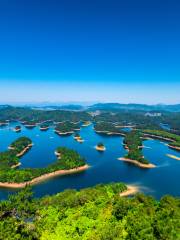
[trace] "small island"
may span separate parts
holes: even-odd
[[[119,129],[113,124],[109,122],[97,122],[94,127],[95,132],[99,134],[106,135],[116,135],[125,136],[125,132],[124,132],[120,129]]]
[[[16,127],[12,130],[15,132],[20,132],[21,131],[21,127],[22,126],[19,125],[15,126]]]
[[[85,121],[84,123],[83,121],[82,127],[86,127],[92,124],[91,123],[90,121]]]
[[[78,142],[80,143],[84,142],[84,141],[81,136],[77,133],[74,135],[74,139]]]
[[[68,135],[72,135],[75,131],[80,130],[79,124],[70,122],[69,121],[65,121],[67,122],[63,122],[58,124],[57,125],[54,131],[59,135],[63,135],[61,136]]]
[[[45,123],[44,123],[42,124],[41,124],[39,128],[41,132],[42,131],[47,131],[49,128],[49,124]]]
[[[0,123],[0,127],[3,127],[8,125],[8,122],[3,122],[5,121],[1,122]]]
[[[34,121],[24,121],[23,123],[26,128],[28,129],[32,129],[37,126],[35,125],[38,124]]]
[[[132,131],[127,133],[125,137],[123,143],[126,150],[127,148],[128,153],[123,157],[117,159],[119,160],[131,163],[136,165],[142,168],[154,168],[155,166],[154,164],[148,163],[150,162],[146,159],[144,157],[142,153],[142,144],[141,133],[135,130]]]
[[[103,143],[101,143],[101,142],[97,144],[95,148],[96,148],[97,151],[105,151],[106,149]]]

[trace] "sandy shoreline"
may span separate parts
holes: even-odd
[[[24,155],[29,149],[30,148],[34,145],[31,143],[32,144],[28,144],[28,146],[24,148],[21,152],[16,155],[18,157],[20,157]],[[8,148],[9,150],[13,150],[16,148],[9,146]]]
[[[66,132],[62,132],[55,130],[55,134],[56,133],[60,135],[67,135],[75,133],[72,131]]]
[[[107,149],[105,147],[101,147],[95,146],[95,149],[98,151],[105,151]]]
[[[16,164],[11,166],[12,169],[15,168],[19,167],[21,164],[20,162]]]
[[[167,146],[170,148],[174,149],[178,151],[180,151],[180,147],[174,146],[168,144]]]
[[[90,166],[86,164],[86,165],[80,167],[67,170],[58,170],[54,172],[50,173],[44,174],[31,180],[26,182],[19,183],[11,182],[13,183],[7,182],[0,182],[0,187],[9,188],[23,188],[28,185],[33,185],[46,180],[52,178],[56,176],[66,175],[76,173],[87,170]]]
[[[41,127],[39,128],[41,131],[45,131],[49,129],[49,127]]]
[[[82,127],[86,127],[92,124],[91,122],[87,122],[87,123],[82,124]]]
[[[146,133],[144,133],[144,135],[149,137],[158,139],[166,141],[174,142],[176,140],[173,139],[164,137],[157,135]]]
[[[120,196],[123,197],[130,196],[135,194],[139,192],[139,187],[137,186],[131,185],[127,185],[127,190],[123,191],[125,192],[120,193]]]
[[[178,157],[174,155],[170,154],[167,154],[165,155],[171,158],[176,160],[180,160],[180,157]]]
[[[149,163],[150,164],[145,164],[141,163],[136,160],[129,159],[121,157],[122,158],[118,158],[118,160],[119,160],[131,163],[136,165],[142,168],[146,168],[150,169],[151,168],[155,168],[156,166],[156,165]]]

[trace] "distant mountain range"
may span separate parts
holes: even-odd
[[[87,106],[86,106],[78,104],[60,104],[46,105],[44,106],[40,104],[39,106],[38,104],[33,106],[31,105],[24,105],[24,107],[29,107],[34,109],[51,110],[58,110],[77,111],[87,110],[90,111],[98,111],[96,110],[103,111],[150,111],[163,111],[176,112],[180,112],[180,104],[169,105],[161,104],[153,105],[141,104],[129,103],[131,104],[111,103],[99,103]],[[11,105],[0,105],[0,109],[7,107]]]
[[[155,105],[137,104],[129,104],[111,103],[97,103],[99,104],[95,104],[88,107],[89,110],[102,110],[106,111],[106,110],[110,111],[117,110],[132,110],[149,111],[164,111],[179,112],[180,110],[180,104],[170,105],[159,104]]]

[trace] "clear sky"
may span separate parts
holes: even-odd
[[[131,102],[142,103],[180,103],[180,1],[176,0],[40,0],[0,0],[0,102],[36,102],[49,101],[54,102],[79,101],[94,101],[127,103]]]

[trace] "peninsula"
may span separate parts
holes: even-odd
[[[44,168],[37,168],[33,169],[29,168],[23,169],[8,168],[7,166],[5,170],[1,169],[0,182],[0,187],[15,188],[22,188],[28,185],[36,184],[40,182],[56,176],[64,175],[68,174],[77,173],[85,170],[89,168],[85,161],[76,151],[68,149],[64,147],[60,147],[56,149],[55,153],[57,156],[57,160],[53,163]]]
[[[150,162],[146,159],[144,157],[142,154],[142,144],[141,133],[135,130],[131,130],[133,131],[127,133],[123,141],[125,149],[129,152],[123,157],[117,159],[119,160],[131,163],[142,168],[154,168],[155,166],[154,164],[148,163]]]

